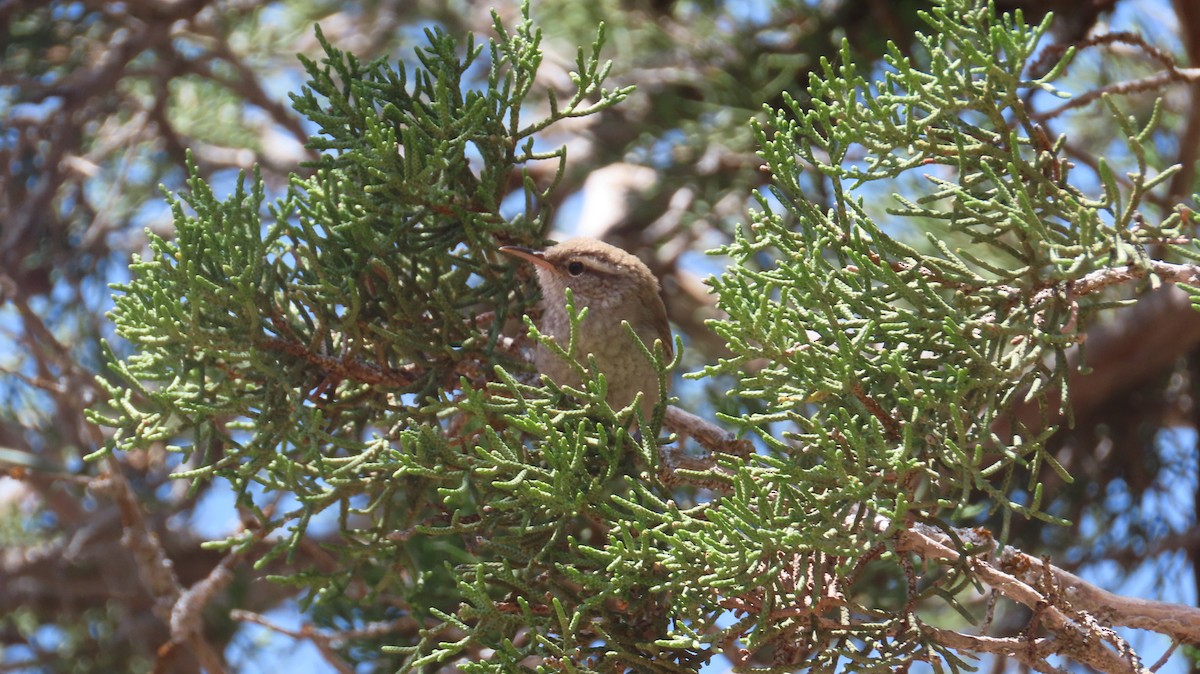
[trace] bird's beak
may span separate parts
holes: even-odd
[[[546,259],[543,252],[517,246],[503,246],[498,248],[499,251],[510,256],[526,260],[534,265],[542,267],[548,270],[553,270],[554,266]]]

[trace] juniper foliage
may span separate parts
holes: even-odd
[[[320,129],[311,142],[324,153],[311,178],[294,179],[286,195],[269,205],[260,179],[242,180],[225,200],[199,178],[172,199],[176,238],[151,237],[151,256],[133,264],[133,280],[120,287],[113,318],[138,355],[111,362],[110,405],[92,416],[114,430],[104,452],[137,450],[164,443],[180,456],[180,479],[229,481],[254,528],[213,545],[226,550],[248,549],[277,532],[260,568],[317,535],[337,565],[277,578],[309,588],[304,607],[319,624],[342,626],[412,617],[424,627],[410,643],[369,637],[343,647],[356,659],[413,672],[453,663],[465,671],[693,671],[732,644],[784,671],[888,671],[921,659],[955,671],[967,663],[921,630],[929,597],[950,602],[974,581],[964,566],[916,565],[895,550],[895,531],[916,521],[946,524],[989,513],[1053,519],[1042,508],[1039,472],[1059,469],[1043,446],[1048,429],[1030,433],[1009,412],[1024,399],[1066,408],[1066,352],[1095,313],[1120,297],[1071,294],[1072,283],[1112,265],[1144,263],[1148,244],[1178,235],[1178,216],[1152,226],[1136,217],[1143,195],[1171,174],[1138,164],[1123,187],[1104,166],[1097,195],[1075,183],[1061,144],[1026,114],[1024,96],[1051,88],[1059,70],[1029,81],[1023,74],[1048,24],[1030,27],[981,3],[948,0],[926,15],[926,69],[893,48],[878,82],[857,71],[848,48],[810,81],[805,102],[767,110],[754,124],[774,184],[753,222],[722,250],[737,262],[711,284],[728,319],[713,324],[735,354],[695,376],[733,375],[736,398],[758,402],[755,412],[724,419],[761,440],[760,452],[746,460],[724,455],[704,479],[724,485],[720,496],[675,491],[658,481],[659,440],[629,430],[632,411],[608,408],[602,378],[577,392],[534,380],[510,344],[523,337],[532,288],[494,249],[504,243],[539,244],[549,222],[548,187],[511,179],[530,161],[566,161],[565,150],[541,151],[538,135],[560,120],[598,113],[630,93],[603,88],[602,37],[579,54],[568,101],[531,99],[541,35],[527,15],[511,31],[499,21],[487,47],[430,30],[417,66],[361,61],[329,44],[294,106]],[[920,197],[897,198],[884,223],[866,204],[915,170],[927,173]],[[933,233],[920,247],[901,240],[905,221],[970,242],[955,250]],[[799,176],[815,170],[833,198],[831,207],[806,197]],[[1150,122],[1126,133],[1138,160]],[[336,535],[314,530],[314,518],[336,514]],[[525,204],[522,214],[500,215],[514,189]]]

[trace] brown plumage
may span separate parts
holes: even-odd
[[[553,338],[564,350],[568,346],[570,325],[566,307],[566,288],[572,289],[576,310],[587,307],[587,316],[580,325],[576,352],[571,355],[586,366],[588,353],[593,355],[608,384],[608,402],[615,410],[628,406],[639,392],[643,393],[642,413],[648,421],[659,399],[658,378],[655,368],[642,354],[621,324],[626,320],[648,348],[653,349],[655,340],[661,340],[667,359],[674,355],[667,316],[658,281],[638,258],[618,248],[597,240],[577,237],[541,251],[508,246],[499,249],[504,253],[533,262],[542,292],[540,332]],[[539,345],[535,358],[538,370],[560,385],[577,387],[581,384],[574,369],[551,351]]]

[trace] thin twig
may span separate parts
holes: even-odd
[[[663,424],[667,429],[678,434],[683,438],[692,438],[703,447],[711,452],[728,454],[744,458],[753,453],[753,445],[747,440],[738,438],[733,434],[717,425],[682,409],[673,405],[667,407],[664,415]]]
[[[415,621],[409,617],[390,622],[369,623],[361,628],[336,632],[318,630],[310,625],[304,625],[297,629],[289,629],[276,624],[259,614],[238,609],[231,612],[231,618],[236,621],[253,623],[275,632],[300,640],[307,640],[315,645],[329,664],[341,674],[353,674],[354,670],[336,651],[336,647],[349,640],[375,638],[386,635],[402,632],[412,632],[416,626]]]
[[[753,453],[753,447],[751,443],[700,417],[675,406],[668,406],[664,412],[663,426],[680,437],[674,447],[663,447],[660,451],[659,479],[666,485],[671,486],[687,484],[723,493],[730,493],[732,473],[718,465],[716,454],[727,454],[745,459]],[[710,453],[706,456],[698,457],[686,454],[682,448],[686,438],[692,438]]]
[[[1046,629],[1054,633],[1057,652],[1103,672],[1146,672],[1136,657],[1108,625],[1131,627],[1166,634],[1176,641],[1200,644],[1200,609],[1179,604],[1119,596],[1102,589],[1048,562],[1007,547],[1000,551],[997,565],[975,555],[965,557],[954,546],[947,533],[918,524],[899,533],[896,550],[917,555],[925,560],[962,563],[980,580],[1002,595],[1035,611]],[[973,530],[956,530],[962,540],[978,540]],[[876,527],[886,529],[888,523],[881,517]],[[1008,653],[1020,659],[1020,654]]]
[[[1180,640],[1173,639],[1170,645],[1156,662],[1149,668],[1151,672],[1157,672],[1170,658],[1180,644]]]
[[[1200,68],[1173,68],[1139,79],[1116,83],[1091,90],[1048,111],[1029,115],[1031,119],[1041,122],[1054,118],[1069,110],[1085,106],[1105,95],[1113,94],[1122,95],[1158,89],[1172,82],[1200,82]]]

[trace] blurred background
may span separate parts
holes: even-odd
[[[512,20],[520,8],[507,0],[124,0],[0,0],[0,672],[116,672],[149,670],[169,635],[123,541],[118,504],[90,481],[99,468],[81,458],[102,445],[103,435],[83,414],[97,399],[105,339],[119,355],[128,351],[104,316],[112,306],[110,285],[127,281],[131,257],[145,252],[147,230],[170,237],[172,219],[161,190],[184,190],[186,150],[219,195],[231,190],[239,172],[258,166],[272,194],[283,194],[290,174],[306,175],[308,125],[289,106],[306,78],[296,54],[320,58],[314,23],[334,46],[367,59],[411,62],[427,28],[486,37],[493,27],[489,8]],[[923,55],[913,36],[929,3],[915,0],[534,0],[530,15],[545,32],[540,88],[566,89],[578,46],[590,44],[600,21],[607,26],[606,56],[614,61],[608,86],[637,85],[628,101],[603,113],[555,127],[538,142],[568,148],[568,167],[554,200],[557,234],[600,237],[640,255],[662,279],[675,330],[688,346],[683,372],[723,356],[723,344],[703,323],[716,314],[702,279],[722,270],[723,260],[703,255],[742,224],[766,180],[747,121],[788,92],[803,103],[808,75],[848,41],[857,62],[881,69],[888,42],[919,61]],[[1195,604],[1200,552],[1197,430],[1200,426],[1200,317],[1181,294],[1163,288],[1148,293],[1089,332],[1086,374],[1075,378],[1073,429],[1059,431],[1051,443],[1076,482],[1062,485],[1046,470],[1052,512],[1073,522],[1070,528],[1015,522],[1014,543],[1118,593]],[[1051,10],[1057,15],[1045,42],[1048,63],[1074,44],[1079,54],[1057,87],[1077,95],[1119,83],[1142,82],[1171,68],[1200,65],[1200,7],[1187,0],[996,0],[999,11],[1021,10],[1031,24]],[[210,606],[204,629],[236,672],[337,671],[321,651],[337,644],[327,625],[308,631],[291,587],[252,580],[279,570],[321,567],[320,535],[338,531],[333,521],[309,528],[314,539],[295,558],[237,572],[237,578]],[[208,575],[222,555],[200,544],[232,533],[239,519],[221,480],[197,486],[169,478],[174,456],[150,451],[116,458],[149,529],[157,535],[185,588]],[[1159,169],[1179,162],[1185,168],[1149,201],[1157,219],[1194,194],[1200,137],[1200,86],[1170,76],[1126,89],[1121,109],[1144,121],[1159,96],[1165,109],[1146,161]],[[1055,113],[1062,101],[1039,93],[1032,99],[1053,139],[1060,132],[1085,186],[1102,156],[1117,167],[1133,165],[1106,110],[1095,104]],[[724,397],[722,381],[675,382],[683,407],[738,414],[744,403]],[[230,619],[232,607],[265,615],[270,626]],[[1163,671],[1200,669],[1182,648]],[[880,221],[887,227],[888,194],[867,195]],[[1142,656],[1163,651],[1167,643],[1133,641]],[[183,656],[172,661],[172,671],[200,671]],[[823,198],[821,181],[808,178],[814,198]],[[391,671],[368,661],[355,671]]]

